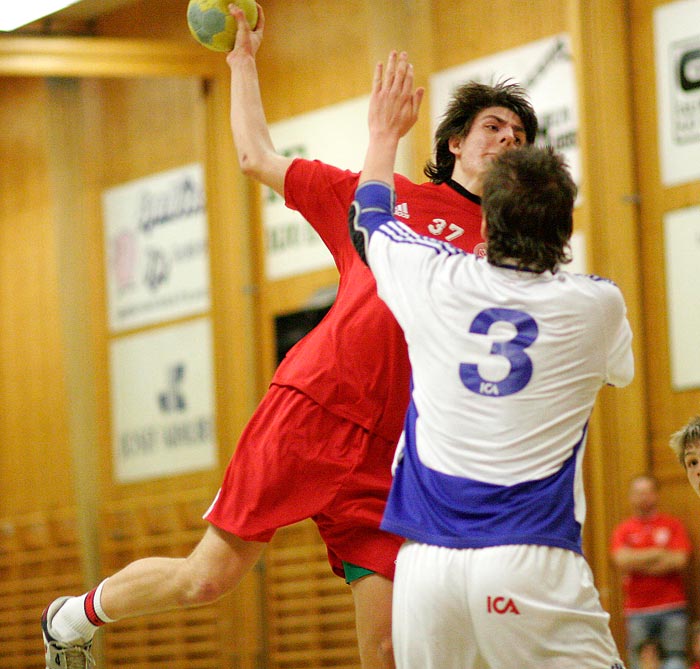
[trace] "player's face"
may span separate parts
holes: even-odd
[[[686,448],[684,455],[684,463],[688,480],[691,486],[698,496],[700,496],[700,442],[691,444]]]
[[[455,164],[452,178],[473,193],[480,196],[482,192],[481,184],[484,172],[492,159],[503,151],[523,146],[527,143],[525,129],[519,116],[510,109],[503,107],[489,107],[480,111],[474,119],[467,135],[461,138],[453,137],[449,143],[450,150],[455,156]]]
[[[637,515],[644,516],[648,516],[655,512],[658,502],[658,494],[655,483],[651,480],[642,476],[632,482],[629,495],[631,507]]]

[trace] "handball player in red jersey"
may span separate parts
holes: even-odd
[[[373,275],[356,253],[348,232],[347,215],[360,175],[316,161],[289,158],[276,152],[270,137],[261,100],[256,62],[266,20],[261,7],[255,31],[248,26],[241,10],[231,7],[239,26],[234,50],[226,56],[231,72],[231,128],[243,172],[277,192],[314,227],[334,257],[340,277],[336,301],[321,323],[288,353],[272,379],[270,387],[239,440],[219,492],[204,517],[211,523],[197,547],[187,558],[148,558],[132,563],[83,596],[59,598],[47,608],[42,619],[48,669],[63,669],[62,657],[87,661],[93,634],[100,625],[124,618],[212,602],[235,587],[258,559],[277,528],[312,517],[326,545],[332,570],[351,585],[355,604],[358,641],[363,669],[387,669],[394,666],[391,642],[391,598],[395,561],[402,539],[378,529],[391,483],[391,464],[408,403],[410,373],[405,339],[393,316],[377,296]],[[538,120],[522,89],[514,84],[481,85],[471,82],[456,89],[435,135],[435,156],[424,168],[429,181],[418,185],[397,174],[397,216],[418,232],[447,241],[469,252],[482,252],[480,193],[483,169],[496,154],[534,142]],[[391,77],[400,58],[392,52],[384,70],[379,65],[375,76]],[[416,115],[424,91],[414,91]]]

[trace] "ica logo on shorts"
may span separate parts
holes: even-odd
[[[521,615],[512,598],[507,598],[500,596],[493,597],[491,596],[487,596],[487,612],[502,615],[510,613],[517,615]]]

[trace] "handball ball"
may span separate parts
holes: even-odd
[[[257,24],[258,14],[255,0],[189,0],[187,15],[188,26],[192,35],[200,44],[214,51],[226,52],[232,50],[235,42],[237,23],[234,17],[229,14],[228,4],[234,4],[240,7],[244,12],[249,25],[254,28]]]

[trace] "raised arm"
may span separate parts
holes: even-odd
[[[399,140],[405,135],[416,122],[424,92],[424,88],[413,89],[413,67],[408,61],[408,55],[404,52],[398,53],[391,51],[385,68],[380,62],[376,67],[371,92],[368,118],[369,134],[369,143],[361,176],[360,183],[368,181],[381,181],[393,186],[394,167]]]
[[[353,244],[364,262],[368,262],[368,246],[371,235],[380,225],[393,217],[395,193],[393,179],[395,160],[399,141],[416,122],[424,92],[422,87],[413,92],[413,69],[405,52],[398,53],[391,51],[385,69],[380,62],[376,67],[372,84],[368,116],[369,142],[355,197],[349,212],[350,233]]]
[[[231,71],[231,94],[230,117],[231,127],[241,169],[247,175],[257,180],[283,195],[285,174],[293,159],[281,155],[276,151],[271,139],[261,99],[256,61],[256,55],[262,41],[265,21],[262,7],[258,4],[258,23],[254,30],[247,23],[244,12],[236,5],[230,4],[228,9],[236,19],[238,26],[234,49],[227,55],[227,62]]]

